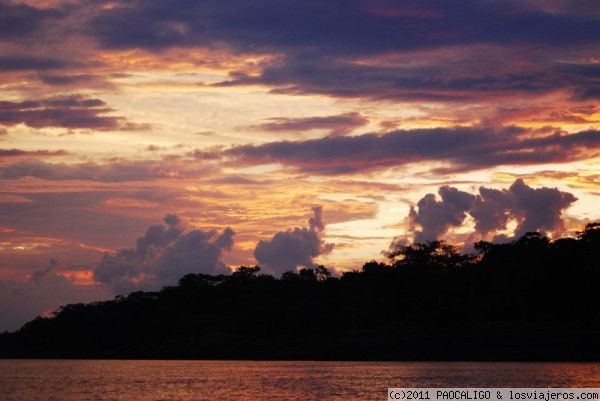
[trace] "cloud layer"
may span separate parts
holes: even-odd
[[[322,117],[296,118],[271,118],[268,122],[255,126],[248,127],[257,130],[262,130],[270,132],[279,132],[283,133],[290,132],[306,132],[317,129],[322,129],[330,131],[329,135],[333,137],[347,135],[355,129],[360,127],[368,123],[367,119],[363,117],[358,113],[347,113],[339,115]]]
[[[452,173],[483,169],[504,165],[527,165],[547,163],[562,163],[600,155],[600,131],[592,130],[570,134],[560,131],[532,130],[516,127],[495,128],[491,127],[456,127],[427,129],[399,130],[381,134],[369,134],[347,137],[331,137],[302,141],[283,141],[264,144],[234,147],[223,152],[224,155],[233,159],[233,164],[252,165],[280,163],[305,173],[331,175],[374,171],[428,161],[445,162],[449,167],[435,169],[432,173]]]
[[[139,125],[128,122],[125,118],[103,115],[115,111],[108,107],[103,100],[91,98],[86,98],[81,95],[71,95],[39,100],[30,100],[18,102],[0,101],[0,125],[9,126],[24,124],[33,128],[57,127],[73,129],[91,129],[99,131],[112,130],[124,130],[131,131],[143,129],[150,129],[149,125]]]
[[[470,0],[449,2],[439,0],[415,1],[361,1],[333,0],[326,3],[314,0],[286,3],[270,0],[249,3],[239,0],[224,3],[216,0],[199,2],[181,1],[176,5],[155,0],[146,1],[73,2],[63,6],[39,8],[10,2],[2,5],[0,39],[23,45],[37,41],[44,44],[49,40],[70,44],[74,37],[91,42],[83,57],[98,45],[104,52],[141,50],[156,54],[173,49],[201,49],[206,52],[225,51],[235,58],[249,54],[266,57],[258,64],[229,69],[230,78],[217,85],[260,85],[270,87],[276,93],[299,94],[324,94],[329,96],[412,101],[447,101],[460,103],[505,95],[551,93],[562,89],[581,99],[598,99],[598,64],[591,61],[599,56],[593,49],[599,44],[596,29],[600,16],[593,1],[578,0],[576,7],[567,2],[510,1],[506,2]],[[76,64],[67,56],[40,50],[36,57],[21,51],[8,52],[0,61],[0,71],[56,71],[69,65],[76,71],[89,60]],[[90,70],[98,64],[87,62]]]

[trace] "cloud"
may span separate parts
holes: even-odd
[[[184,274],[201,273],[216,275],[230,273],[230,269],[222,262],[222,255],[224,251],[230,251],[233,245],[234,231],[228,227],[219,235],[216,230],[205,232],[198,230],[193,230],[186,232],[178,217],[174,214],[167,214],[164,219],[166,226],[161,224],[153,225],[148,228],[145,234],[137,239],[135,247],[120,249],[114,254],[106,253],[94,269],[94,279],[98,282],[106,285],[117,294],[123,294],[136,290],[156,290],[166,285],[174,285]]]
[[[368,134],[346,137],[330,137],[301,141],[282,141],[256,145],[243,145],[224,150],[221,154],[226,157],[235,165],[254,165],[280,163],[304,173],[328,175],[369,172],[403,166],[415,163],[432,161],[448,163],[449,167],[437,168],[433,173],[452,173],[479,170],[502,165],[528,165],[548,163],[564,163],[600,155],[600,131],[591,130],[570,134],[559,131],[552,132],[529,130],[517,127],[457,127],[429,129],[399,130],[383,134]]]
[[[0,40],[17,40],[34,32],[38,31],[41,27],[44,21],[52,17],[57,17],[61,14],[58,10],[50,9],[41,9],[24,4],[13,4],[9,1],[0,3]]]
[[[546,12],[557,14],[557,13],[568,14],[591,15],[600,16],[600,4],[594,0],[525,0],[537,8]]]
[[[254,251],[254,255],[260,266],[264,268],[266,272],[279,275],[287,271],[295,271],[298,266],[302,266],[310,268],[315,266],[313,259],[318,256],[329,253],[333,248],[333,244],[324,243],[323,236],[325,228],[325,223],[323,217],[322,207],[316,206],[312,208],[314,216],[309,219],[309,227],[305,227],[290,229],[286,231],[277,233],[268,241],[262,240],[258,242]]]
[[[176,161],[154,160],[131,161],[118,159],[102,163],[77,163],[73,164],[61,163],[49,163],[34,159],[26,159],[0,168],[0,178],[14,180],[28,177],[33,177],[53,181],[80,180],[107,182],[143,181],[154,179],[173,179],[191,177],[197,177],[211,172],[215,170],[209,166],[198,166],[191,163],[180,163]],[[44,153],[19,154],[19,151],[8,150],[6,155],[40,156]]]
[[[439,202],[433,194],[428,194],[419,201],[416,210],[412,205],[409,214],[409,220],[411,228],[415,234],[415,241],[420,243],[438,238],[450,228],[460,226],[466,217],[466,213],[470,208],[475,196],[470,194],[448,186],[443,186],[438,189],[441,200]],[[415,228],[421,226],[421,231]]]
[[[578,199],[570,193],[561,191],[556,188],[531,188],[521,179],[517,179],[509,188],[500,190],[483,187],[479,187],[479,194],[473,195],[448,186],[442,186],[439,190],[440,200],[433,194],[426,194],[417,204],[415,209],[412,205],[408,217],[415,243],[440,239],[451,227],[460,227],[469,214],[475,222],[475,233],[481,238],[507,229],[508,222],[513,220],[518,224],[513,234],[517,238],[528,232],[538,231],[545,235],[550,232],[555,236],[566,234],[565,224],[561,214]]]
[[[357,128],[366,125],[369,121],[357,112],[352,112],[332,116],[320,117],[296,118],[270,118],[267,123],[248,127],[248,128],[272,132],[303,132],[318,129],[330,130],[330,136],[343,136],[348,134]]]
[[[562,66],[550,60],[545,64],[525,59],[521,63],[507,64],[506,59],[524,58],[517,54],[519,45],[504,49],[491,45],[486,47],[478,44],[472,44],[473,49],[463,50],[459,53],[474,53],[466,57],[458,57],[446,48],[429,50],[441,53],[438,58],[425,59],[419,52],[405,54],[399,48],[397,59],[386,62],[385,56],[366,56],[373,58],[367,63],[336,59],[325,56],[312,59],[301,57],[297,60],[292,56],[264,66],[260,75],[236,72],[227,80],[212,86],[259,85],[271,87],[272,93],[293,95],[318,94],[346,98],[359,98],[420,103],[425,102],[450,102],[459,103],[496,101],[503,98],[509,99],[518,94],[541,95],[563,89],[578,93],[595,84],[594,77],[580,75],[573,71],[565,71]],[[499,53],[503,56],[491,56],[494,62],[481,59],[481,53]],[[416,57],[420,62],[413,62]]]
[[[54,151],[45,150],[29,151],[14,148],[12,149],[0,149],[0,158],[15,157],[20,157],[24,156],[29,157],[41,157],[58,156],[62,156],[69,155],[70,153],[62,149]]]
[[[231,78],[215,85],[259,85],[271,87],[275,93],[302,94],[322,94],[331,96],[410,101],[479,102],[502,96],[548,93],[561,89],[570,90],[576,100],[594,99],[598,92],[595,76],[578,73],[567,66],[593,70],[596,66],[588,59],[599,42],[595,30],[600,18],[596,6],[582,0],[573,5],[555,1],[550,5],[535,1],[511,2],[468,0],[456,4],[437,0],[416,3],[408,0],[391,2],[384,0],[351,2],[343,0],[290,2],[286,3],[270,0],[250,3],[238,0],[225,3],[215,0],[199,2],[184,1],[177,7],[156,0],[138,1],[112,1],[109,8],[104,2],[82,2],[56,9],[11,4],[3,5],[0,38],[33,42],[42,30],[45,34],[43,43],[74,45],[88,44],[85,57],[76,64],[49,56],[46,47],[35,48],[36,56],[27,56],[30,49],[0,58],[0,71],[58,70],[62,73],[40,74],[42,81],[49,85],[109,86],[97,72],[98,63],[93,54],[98,45],[105,50],[143,50],[160,57],[171,49],[194,48],[206,53],[225,54],[232,58],[258,54],[260,62],[225,64]],[[76,72],[64,71],[67,66],[76,67]]]
[[[243,85],[259,85],[272,87],[275,93],[300,94],[321,94],[333,96],[410,101],[444,101],[461,102],[525,94],[549,93],[559,89],[566,89],[587,97],[585,88],[595,84],[595,78],[563,70],[563,66],[573,60],[583,67],[591,64],[582,57],[597,45],[598,38],[595,32],[600,15],[586,11],[594,8],[584,3],[566,13],[534,3],[467,0],[457,4],[438,0],[416,3],[408,0],[396,1],[349,2],[345,0],[289,2],[284,4],[273,0],[249,3],[237,0],[226,3],[211,0],[200,3],[188,2],[177,8],[159,1],[113,2],[110,8],[95,7],[81,15],[94,17],[87,21],[85,33],[92,36],[105,49],[142,49],[157,53],[173,48],[200,48],[206,51],[225,50],[233,57],[251,54],[268,55],[267,60],[230,70],[230,79],[215,85],[220,86]]]
[[[509,2],[466,0],[457,4],[436,0],[416,3],[408,0],[390,2],[386,0],[349,2],[344,0],[288,2],[269,0],[250,3],[240,0],[225,3],[215,0],[199,2],[185,1],[177,7],[157,0],[137,1],[112,1],[109,8],[104,2],[82,2],[56,9],[10,4],[1,6],[0,38],[34,41],[41,30],[46,34],[43,43],[81,45],[81,41],[92,41],[87,49],[120,50],[138,49],[160,55],[171,49],[192,48],[207,52],[224,52],[233,58],[251,55],[268,56],[255,63],[228,65],[230,79],[218,85],[267,85],[278,93],[300,94],[314,93],[332,96],[411,101],[429,100],[461,102],[485,99],[505,95],[547,93],[560,89],[567,89],[580,99],[592,99],[598,88],[594,77],[562,68],[568,65],[594,69],[594,65],[586,58],[599,42],[595,30],[600,18],[593,4],[580,0],[574,5],[553,1],[551,6],[537,1]],[[0,59],[0,71],[39,70],[63,70],[67,61],[49,57],[45,48],[36,49],[40,56],[23,56],[32,53],[20,51]],[[95,80],[93,71],[78,71],[73,73],[41,75],[41,79],[51,85],[88,84]],[[76,67],[93,70],[98,64],[84,59]],[[92,58],[93,50],[86,50]]]
[[[75,83],[83,83],[92,80],[96,80],[98,77],[94,75],[90,74],[59,75],[51,74],[43,74],[39,76],[39,77],[42,82],[49,85],[53,85],[58,86],[67,85]]]
[[[575,97],[579,100],[587,101],[590,100],[596,100],[600,99],[600,85],[596,84],[591,84],[584,87],[577,88],[575,91]]]
[[[89,25],[93,34],[106,48],[137,48],[158,49],[170,46],[184,46],[225,44],[239,51],[290,51],[309,55],[317,49],[337,55],[373,53],[396,49],[432,48],[450,43],[470,44],[479,42],[555,44],[565,34],[563,46],[584,42],[593,42],[598,39],[594,34],[594,18],[581,10],[578,15],[554,14],[539,8],[521,6],[517,3],[482,2],[477,0],[462,1],[458,4],[435,0],[417,4],[408,0],[400,1],[351,2],[334,0],[328,2],[310,1],[285,3],[269,0],[250,4],[240,0],[224,3],[214,0],[201,3],[187,2],[185,7],[173,7],[158,1],[112,3],[118,6],[99,10]]]
[[[510,195],[508,191],[481,187],[479,188],[479,192],[469,210],[469,214],[475,219],[475,231],[485,237],[491,232],[506,230],[508,222],[511,218],[511,211],[515,209],[515,201],[514,197]]]
[[[109,78],[100,74],[79,73],[67,74],[55,74],[41,73],[36,77],[44,84],[52,87],[59,88],[64,91],[71,89],[76,90],[84,88],[92,88],[109,90],[118,88],[114,83],[110,82]]]
[[[25,323],[38,316],[48,314],[60,306],[73,303],[90,302],[111,298],[113,296],[100,285],[77,285],[72,278],[67,277],[61,273],[62,268],[56,260],[51,259],[48,266],[33,273],[26,282],[20,282],[9,280],[0,280],[0,331],[15,331]]]
[[[147,130],[151,127],[146,124],[135,124],[127,121],[124,117],[104,116],[104,114],[115,111],[107,106],[101,99],[86,98],[78,94],[66,96],[54,97],[41,100],[29,100],[18,102],[0,101],[0,125],[11,126],[19,124],[24,124],[33,128],[57,127],[73,129],[114,130]]]
[[[91,263],[98,260],[104,249],[114,249],[125,243],[148,227],[148,214],[152,215],[172,209],[169,201],[145,201],[153,196],[173,196],[169,189],[150,189],[125,183],[120,188],[103,184],[78,182],[69,183],[58,190],[53,182],[48,186],[34,180],[25,180],[22,186],[8,187],[1,192],[0,220],[3,227],[15,230],[7,233],[0,233],[0,243],[4,242],[3,249],[0,253],[0,263],[7,265],[27,265],[44,261],[53,256],[71,263]],[[112,204],[113,199],[130,199],[134,206],[126,207]],[[143,206],[144,201],[151,206]]]
[[[67,64],[63,61],[58,59],[38,57],[28,56],[0,56],[0,72],[42,70],[48,70],[64,68]]]
[[[515,236],[520,236],[528,232],[540,230],[543,233],[550,231],[556,235],[565,233],[565,226],[561,216],[563,211],[572,205],[578,199],[570,193],[560,191],[555,188],[549,188],[543,187],[538,189],[534,189],[526,185],[522,179],[517,179],[509,189],[515,198],[515,208],[513,213],[518,216],[522,216],[519,220],[519,226],[515,232]]]

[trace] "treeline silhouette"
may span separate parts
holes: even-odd
[[[388,255],[388,263],[368,262],[358,271],[347,272],[336,278],[323,266],[283,274],[279,279],[261,273],[260,267],[241,267],[229,276],[190,274],[183,277],[177,286],[167,287],[157,292],[136,292],[107,301],[63,306],[50,318],[38,317],[15,332],[0,334],[0,356],[6,358],[124,358],[401,360],[600,360],[600,223],[590,223],[575,237],[552,241],[538,233],[529,233],[510,243],[498,244],[482,241],[474,245],[479,255],[462,254],[457,247],[442,241],[397,246]]]

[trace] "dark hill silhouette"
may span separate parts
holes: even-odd
[[[358,271],[344,273],[340,278],[331,277],[325,266],[286,273],[279,279],[260,273],[260,267],[241,267],[230,276],[186,275],[174,286],[155,292],[136,292],[107,301],[63,306],[50,318],[36,318],[15,332],[0,334],[0,356],[6,358],[133,358],[401,360],[600,360],[600,302],[597,294],[600,281],[600,223],[591,223],[575,237],[552,241],[538,233],[529,233],[508,244],[477,243],[478,256],[461,254],[456,247],[440,241],[398,247],[389,253],[389,263],[368,262]]]

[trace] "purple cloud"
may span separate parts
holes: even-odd
[[[338,115],[322,117],[294,118],[272,118],[267,120],[270,121],[259,125],[251,126],[248,128],[272,132],[279,132],[283,133],[290,132],[303,132],[318,129],[330,130],[330,136],[343,136],[348,134],[357,128],[366,125],[369,121],[358,113],[352,112]]]
[[[178,217],[174,214],[167,214],[164,219],[166,226],[159,224],[150,226],[144,235],[136,240],[136,247],[120,249],[114,254],[106,254],[94,269],[94,279],[98,282],[106,285],[118,294],[124,294],[136,290],[156,290],[166,285],[174,285],[184,274],[201,273],[216,275],[230,273],[230,269],[222,261],[222,255],[224,251],[230,251],[233,245],[234,231],[228,227],[219,235],[215,229],[207,232],[199,230],[185,231]]]
[[[24,4],[15,4],[9,1],[0,3],[0,40],[18,40],[31,34],[38,32],[42,26],[43,22],[51,18],[58,18],[62,13],[56,9],[48,8],[38,8]]]
[[[71,95],[38,100],[29,100],[18,102],[0,101],[0,125],[9,126],[24,124],[33,128],[57,127],[73,129],[116,130],[147,130],[151,127],[146,124],[135,124],[127,121],[124,117],[104,116],[104,114],[115,111],[110,108],[101,99],[86,98],[81,95]]]
[[[0,56],[0,72],[21,71],[28,71],[35,70],[39,71],[44,70],[50,70],[63,68],[67,65],[64,61],[57,59],[39,57],[25,56]]]
[[[266,272],[279,275],[287,271],[295,271],[298,266],[311,268],[315,266],[313,259],[320,255],[329,253],[333,248],[333,244],[326,244],[322,238],[325,227],[325,223],[323,220],[322,207],[317,206],[312,208],[314,216],[309,219],[309,227],[296,227],[283,232],[278,232],[268,241],[263,240],[259,241],[254,251],[254,255],[259,264]]]
[[[414,236],[414,242],[422,242],[440,239],[450,228],[461,226],[469,214],[475,220],[475,232],[482,237],[505,230],[510,220],[516,220],[517,226],[513,236],[519,237],[528,232],[539,231],[543,234],[552,232],[555,236],[565,234],[566,228],[561,214],[578,199],[570,193],[561,191],[556,188],[531,188],[521,179],[517,179],[509,188],[500,190],[480,187],[478,195],[473,195],[445,185],[439,189],[440,200],[433,194],[427,194],[417,203],[416,207],[411,206],[408,217]]]
[[[280,163],[304,173],[330,175],[367,172],[429,161],[447,162],[450,166],[436,169],[433,173],[448,173],[472,171],[503,165],[516,165],[552,163],[563,163],[600,155],[600,132],[593,130],[569,134],[559,131],[551,133],[544,131],[534,131],[516,127],[457,127],[429,129],[399,130],[383,134],[368,134],[346,137],[330,137],[301,141],[282,141],[256,145],[245,145],[224,150],[221,154],[231,159],[231,163],[237,165],[254,165]]]
[[[12,149],[0,149],[0,158],[15,157],[20,157],[24,156],[29,157],[41,157],[62,156],[69,155],[70,153],[62,149],[54,151],[45,150],[29,151],[14,148]]]
[[[78,180],[109,182],[143,181],[154,179],[172,179],[192,177],[196,177],[215,170],[211,167],[189,163],[178,163],[177,161],[157,160],[128,161],[119,159],[100,164],[94,163],[79,163],[75,164],[59,163],[50,163],[32,158],[29,158],[15,163],[0,167],[0,178],[14,180],[30,177],[53,181]],[[18,150],[7,150],[5,156],[48,156],[61,155],[62,151],[50,152],[43,151],[22,153]],[[0,151],[0,157],[4,156]]]
[[[243,69],[230,71],[230,79],[216,85],[267,85],[277,93],[300,94],[314,93],[332,96],[409,101],[479,101],[491,97],[546,93],[561,90],[571,91],[575,100],[596,99],[598,94],[597,65],[589,59],[597,56],[589,50],[597,47],[599,39],[596,33],[600,17],[593,3],[579,0],[575,3],[530,1],[508,2],[469,0],[454,2],[431,0],[421,2],[376,0],[367,2],[346,0],[287,2],[268,0],[250,3],[238,0],[225,3],[214,0],[200,2],[184,1],[177,6],[156,0],[120,0],[104,8],[104,2],[82,2],[55,9],[4,3],[0,9],[0,39],[29,43],[39,39],[40,32],[45,33],[44,42],[63,43],[75,33],[92,40],[105,49],[141,49],[156,53],[173,48],[217,49],[240,55],[259,54],[278,55],[253,66],[251,73]],[[0,71],[64,69],[68,62],[45,56],[25,56],[21,53],[0,57]],[[95,75],[82,71],[71,72],[40,76],[49,85],[88,85]],[[70,23],[74,18],[81,22],[77,27]]]
[[[428,194],[419,201],[416,208],[411,206],[409,214],[409,220],[411,229],[415,234],[415,242],[421,243],[430,240],[438,239],[442,234],[446,233],[449,228],[460,226],[467,216],[466,212],[470,209],[475,196],[470,194],[448,186],[443,186],[438,189],[441,200],[439,202],[433,194]],[[421,227],[420,231],[417,227]]]

